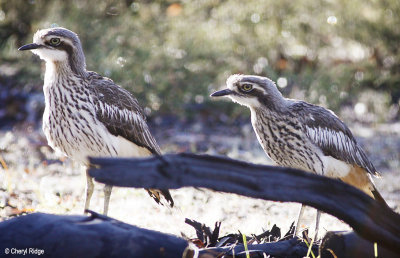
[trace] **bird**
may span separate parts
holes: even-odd
[[[316,174],[338,179],[359,189],[378,201],[387,205],[385,201],[377,189],[371,176],[381,177],[361,147],[357,142],[349,128],[331,110],[300,100],[285,98],[277,88],[275,83],[267,77],[252,75],[233,74],[226,81],[227,88],[218,91],[211,94],[212,97],[229,97],[232,101],[249,108],[251,113],[251,123],[260,144],[267,155],[276,165],[298,169]],[[294,235],[298,233],[300,222],[305,206],[301,205]],[[320,211],[317,211],[316,224],[314,239],[317,239],[320,219]]]
[[[33,43],[22,46],[18,50],[23,51],[30,50],[44,60],[46,65],[43,88],[45,99],[45,109],[43,115],[42,128],[49,144],[53,149],[62,153],[74,161],[82,165],[86,170],[87,183],[85,205],[85,211],[89,209],[91,197],[94,189],[93,179],[89,174],[90,163],[87,157],[146,157],[152,155],[160,155],[161,151],[159,146],[149,130],[143,110],[134,96],[128,91],[115,83],[111,79],[102,76],[95,72],[86,70],[86,62],[81,42],[77,34],[72,31],[62,27],[55,27],[36,31],[33,37]],[[165,189],[147,189],[148,193],[157,203],[161,203],[161,195],[169,205],[173,208],[174,202],[169,191]],[[112,188],[110,185],[104,185],[104,205],[103,214],[107,215]]]

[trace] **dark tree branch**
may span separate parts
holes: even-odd
[[[287,237],[281,238],[281,229],[275,225],[270,229],[258,236],[254,235],[252,237],[246,236],[248,249],[252,257],[265,257],[265,255],[275,257],[291,257],[295,258],[300,257],[305,257],[308,251],[308,247],[306,243],[298,238],[293,238],[293,232],[288,239]],[[201,247],[199,251],[199,258],[204,257],[239,257],[246,257],[245,249],[243,243],[243,236],[241,233],[237,234],[230,234],[218,239],[218,232],[220,224],[216,223],[216,227],[212,233],[210,228],[199,222],[186,219],[186,223],[194,227],[199,236],[194,242],[197,247]],[[320,246],[314,243],[312,250],[314,254],[317,254]],[[189,246],[188,249],[194,251],[193,246]],[[194,256],[184,256],[184,258],[191,258]],[[290,231],[284,236],[288,236]],[[214,243],[211,239],[215,239]],[[254,244],[255,240],[257,244]],[[210,241],[205,240],[210,239]]]
[[[375,257],[374,252],[374,244],[360,237],[354,232],[328,232],[323,239],[320,247],[321,253],[321,257],[335,257],[331,254],[334,253],[338,257],[342,258],[365,257]],[[399,253],[391,251],[377,244],[378,257],[392,258],[399,257]]]
[[[400,252],[400,215],[393,212],[390,208],[375,201],[359,190],[337,180],[308,173],[293,169],[269,166],[256,165],[221,157],[215,157],[203,155],[185,154],[175,154],[142,159],[128,159],[90,158],[96,168],[91,169],[90,173],[97,181],[111,185],[127,187],[168,189],[173,189],[190,186],[195,187],[203,187],[219,191],[238,194],[261,199],[288,202],[299,202],[313,207],[330,214],[346,222],[361,236],[373,242],[377,242],[389,249]]]
[[[187,241],[178,237],[155,231],[139,228],[90,211],[91,216],[70,216],[35,213],[17,217],[0,223],[0,257],[15,256],[10,249],[21,250],[27,250],[23,257],[37,257],[39,253],[32,253],[31,249],[38,251],[42,257],[82,257],[89,258],[94,257],[98,258],[121,257],[164,257],[169,258],[178,257],[193,258],[194,251],[193,247],[189,247]],[[264,244],[249,244],[248,247],[252,254],[258,254],[261,258],[263,253],[277,255],[281,257],[304,257],[308,251],[305,243],[296,238],[289,240]],[[215,256],[235,254],[235,257],[245,257],[244,248],[242,242],[233,246],[208,248],[199,250],[200,257],[210,257],[209,254],[215,254]],[[188,220],[189,224],[199,231],[203,242],[206,237],[211,245],[215,244],[220,224],[216,222],[216,227],[211,233],[211,229],[200,223]],[[318,252],[318,247],[314,245],[314,253]],[[218,244],[226,244],[222,240]],[[228,236],[224,238],[233,238]]]
[[[23,257],[84,257],[89,258],[94,257],[98,258],[121,257],[171,257],[169,258],[181,257],[188,244],[185,240],[174,236],[155,231],[139,228],[92,212],[91,216],[65,216],[37,213],[30,214],[5,221],[0,223],[0,256],[6,254],[6,247],[10,253],[10,257],[14,257],[11,252],[11,247],[20,250],[27,248],[27,252]],[[29,248],[44,250],[42,256],[29,253]]]
[[[198,238],[205,246],[214,246],[217,244],[221,222],[217,222],[216,221],[214,230],[210,231],[212,230],[204,224],[201,223],[194,220],[189,220],[191,219],[185,218],[185,223],[192,226],[195,230]]]
[[[290,238],[292,239],[277,242],[273,242],[261,244],[248,245],[248,249],[250,253],[255,255],[251,257],[264,257],[263,254],[274,257],[288,257],[292,258],[303,257],[307,254],[308,249],[307,245],[298,238]],[[240,243],[240,245],[229,246],[225,247],[216,247],[203,249],[199,251],[199,257],[222,257],[222,255],[226,255],[223,257],[246,257],[244,245]],[[318,254],[318,247],[314,245],[313,251],[315,255]],[[207,254],[210,255],[212,256],[207,256]]]

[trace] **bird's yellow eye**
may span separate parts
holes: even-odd
[[[51,38],[49,42],[50,44],[50,45],[54,46],[58,46],[61,42],[60,38]]]
[[[242,84],[241,87],[242,90],[246,92],[248,92],[252,90],[253,88],[252,84],[251,84],[245,83],[247,84]]]

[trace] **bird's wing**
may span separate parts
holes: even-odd
[[[149,131],[143,111],[135,97],[131,93],[114,83],[111,79],[103,77],[94,72],[90,72],[88,77],[91,86],[96,93],[95,97],[96,116],[98,120],[102,122],[110,133],[116,136],[120,136],[134,143],[139,146],[147,149],[153,154],[161,154],[161,151],[156,141]],[[173,207],[174,202],[168,190],[164,189],[146,189],[151,197],[158,203],[163,204],[159,195],[163,195],[170,206]]]
[[[153,136],[151,134],[147,125],[143,111],[135,97],[129,92],[116,84],[110,79],[101,76],[91,71],[89,75],[90,84],[96,93],[95,99],[96,115],[97,119],[102,122],[110,133],[116,136],[121,136],[141,147],[146,147],[152,154],[161,154],[161,151]]]
[[[379,176],[379,174],[362,149],[357,143],[357,142],[350,130],[333,112],[322,107],[300,101],[293,103],[290,107],[290,109],[295,116],[300,120],[303,125],[303,129],[308,138],[317,146],[322,150],[325,155],[334,157],[334,158],[345,162],[349,164],[356,165],[364,169],[375,176]]]

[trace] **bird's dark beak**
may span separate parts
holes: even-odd
[[[225,89],[223,90],[222,90],[215,92],[210,95],[212,97],[217,97],[229,95],[233,93],[234,92],[229,89]]]
[[[41,45],[34,43],[30,43],[32,44],[29,44],[22,46],[17,50],[21,51],[28,50],[36,49],[41,47]]]

